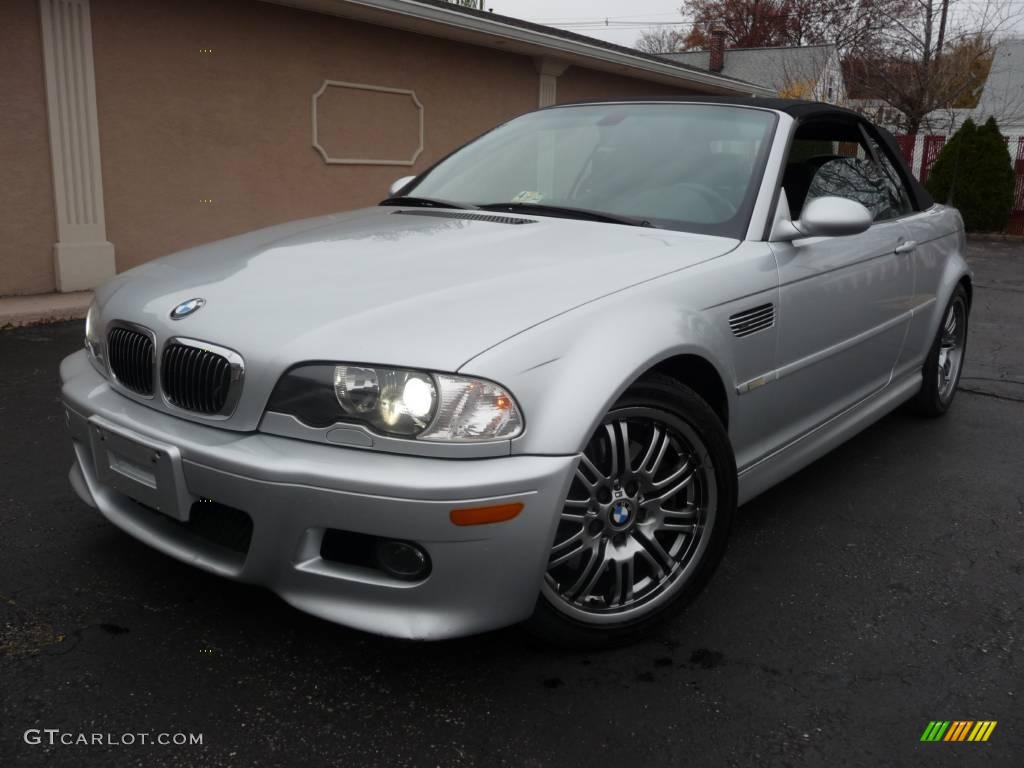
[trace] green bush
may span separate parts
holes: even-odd
[[[926,187],[937,202],[949,202],[961,211],[967,231],[996,232],[1006,229],[1013,203],[1015,179],[1014,172],[1006,142],[992,117],[980,128],[969,118],[944,146],[927,178]]]

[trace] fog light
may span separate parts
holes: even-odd
[[[395,540],[380,540],[376,546],[376,557],[380,568],[393,577],[398,579],[414,581],[423,579],[428,575],[430,568],[430,561],[426,552],[416,544]]]

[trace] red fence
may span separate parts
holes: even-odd
[[[923,184],[927,179],[929,174],[947,140],[943,135],[902,135],[896,137],[899,149],[907,164]],[[1007,230],[1009,234],[1024,235],[1024,135],[1013,139],[1007,138],[1008,147],[1015,170],[1015,190],[1014,203]]]
[[[926,135],[924,139],[922,155],[922,162],[919,177],[922,183],[926,183],[929,172],[938,158],[940,152],[946,142],[946,137],[941,135]]]
[[[916,141],[916,135],[901,135],[896,137],[896,140],[901,154],[908,167],[914,168],[914,156]]]
[[[1016,155],[1014,159],[1014,166],[1016,177],[1014,203],[1007,231],[1011,234],[1024,235],[1024,135],[1017,139]],[[1013,158],[1013,148],[1011,143],[1010,149]]]

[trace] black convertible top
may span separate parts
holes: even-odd
[[[872,123],[862,115],[851,110],[827,103],[795,99],[755,97],[720,96],[695,94],[691,95],[647,97],[587,101],[582,103],[662,102],[701,103],[755,107],[783,112],[794,118],[798,123],[811,119],[826,119],[830,116],[854,119],[886,146],[891,160],[896,166],[911,196],[915,210],[925,210],[934,203],[933,198],[907,167],[894,136],[887,130]]]
[[[755,107],[785,112],[796,119],[825,116],[832,114],[863,119],[861,115],[848,109],[827,103],[797,99],[759,97],[749,96],[727,96],[699,94],[687,95],[678,95],[647,97],[640,96],[611,99],[589,100],[577,102],[579,104],[591,104],[633,102],[662,102],[703,103]],[[561,104],[551,108],[567,105]]]

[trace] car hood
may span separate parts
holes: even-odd
[[[735,240],[645,228],[544,217],[503,216],[484,221],[474,212],[378,207],[280,225],[177,253],[123,273],[98,293],[105,321],[128,320],[153,328],[160,340],[171,335],[186,336],[237,350],[250,366],[254,361],[276,370],[304,360],[340,360],[454,371],[476,354],[530,327],[607,294],[725,253],[737,245]],[[173,322],[168,315],[177,304],[199,296],[207,303],[191,316]]]

